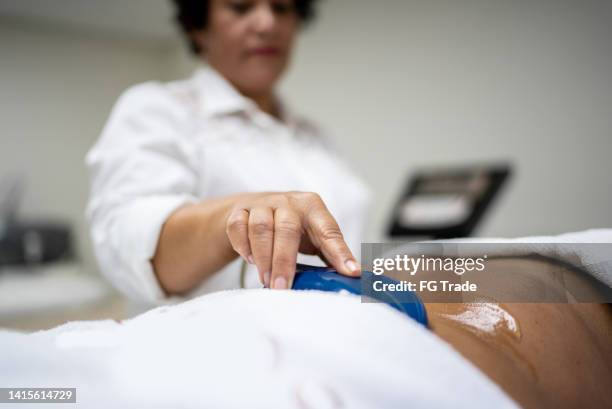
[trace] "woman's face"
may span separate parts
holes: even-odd
[[[295,34],[299,26],[299,18],[295,10],[293,0],[210,0],[208,27],[203,31],[194,33],[193,37],[198,43],[207,62],[218,71],[245,95],[252,96],[264,95],[272,92],[274,86],[288,64]]]

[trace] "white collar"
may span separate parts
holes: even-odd
[[[205,65],[198,68],[194,74],[194,78],[200,92],[201,98],[201,108],[203,113],[207,116],[219,116],[237,113],[245,113],[253,115],[259,112],[269,117],[269,115],[262,112],[256,104],[250,99],[241,94],[234,86],[215,69],[208,65]],[[282,117],[284,118],[285,124],[290,126],[294,124],[296,119],[291,110],[284,101],[279,99],[279,104]],[[275,121],[279,121],[275,119],[270,116]]]
[[[204,114],[214,116],[248,111],[256,108],[253,101],[245,97],[237,91],[230,82],[210,66],[206,65],[197,69],[193,76],[200,91],[201,98],[201,106]]]

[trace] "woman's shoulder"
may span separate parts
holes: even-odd
[[[297,132],[298,136],[311,142],[321,146],[330,152],[337,155],[341,152],[341,150],[337,143],[330,135],[330,131],[325,127],[307,116],[293,112],[291,112],[290,120]]]
[[[189,115],[197,108],[198,100],[197,90],[191,78],[167,82],[157,81],[148,81],[133,85],[122,92],[117,101],[114,108],[114,112],[131,113],[138,113],[145,112],[149,114],[170,115],[176,117],[184,117]]]

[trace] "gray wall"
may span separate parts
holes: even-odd
[[[304,36],[295,67],[284,87],[287,95],[313,117],[321,121],[336,138],[376,192],[369,237],[378,238],[389,211],[409,172],[419,167],[507,159],[515,164],[517,172],[512,184],[479,231],[481,235],[510,236],[553,233],[612,225],[612,167],[609,156],[612,152],[612,1],[534,0],[407,1],[333,0],[324,2],[319,22]]]
[[[90,269],[95,268],[84,216],[84,210],[88,193],[88,177],[84,165],[84,154],[96,140],[119,93],[131,84],[153,78],[168,77],[168,51],[137,41],[127,41],[99,34],[76,31],[67,28],[2,19],[0,26],[0,175],[24,173],[27,190],[22,202],[22,216],[29,218],[54,218],[74,223],[79,254]]]

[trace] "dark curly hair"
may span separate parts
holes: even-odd
[[[208,22],[209,0],[171,0],[175,7],[176,12],[175,17],[178,24],[186,36],[191,50],[195,54],[200,54],[201,51],[199,45],[190,38],[189,34],[194,31],[205,29]],[[303,23],[307,23],[313,19],[315,14],[315,4],[318,0],[294,0],[294,4],[295,10],[298,16]]]

